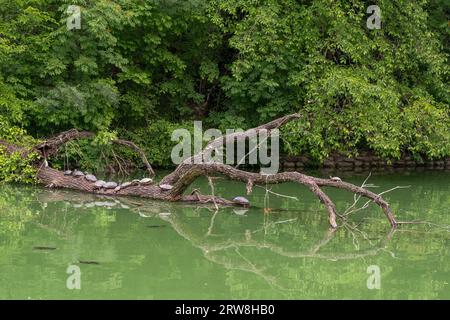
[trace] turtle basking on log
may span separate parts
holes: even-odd
[[[150,184],[154,181],[150,178],[144,178],[142,179],[138,182],[142,185]]]
[[[114,189],[119,185],[115,182],[106,182],[103,186],[103,188],[108,189]]]
[[[88,181],[92,182],[96,182],[97,180],[97,179],[94,175],[90,174],[86,174],[84,178]]]
[[[233,199],[234,202],[246,207],[250,206],[250,204],[249,200],[244,197],[240,196],[238,196],[234,198]]]
[[[165,176],[156,184],[144,179],[131,181],[130,185],[122,184],[119,190],[117,182],[107,182],[100,180],[94,182],[92,178],[77,169],[68,176],[69,171],[62,172],[45,165],[46,160],[56,155],[61,147],[69,141],[93,137],[95,133],[73,129],[63,132],[28,149],[5,142],[0,141],[6,148],[7,154],[19,151],[25,156],[34,151],[39,157],[35,164],[37,181],[45,186],[60,188],[66,188],[99,194],[122,196],[136,196],[166,201],[180,201],[207,204],[213,203],[217,206],[247,206],[251,203],[243,197],[235,197],[232,201],[213,194],[209,195],[203,195],[198,192],[194,194],[185,194],[191,185],[200,177],[210,177],[216,175],[221,175],[233,180],[247,184],[251,181],[249,192],[252,185],[258,185],[264,187],[268,185],[290,182],[305,186],[309,189],[326,208],[329,223],[332,228],[337,228],[337,219],[341,217],[337,212],[335,204],[324,191],[323,187],[338,188],[365,197],[377,205],[382,209],[390,224],[394,229],[398,224],[389,205],[381,196],[365,188],[343,181],[337,177],[326,179],[307,175],[297,171],[266,174],[242,170],[237,166],[233,166],[213,161],[205,162],[201,160],[212,150],[220,149],[228,138],[232,138],[236,144],[254,138],[261,132],[266,131],[269,135],[272,130],[277,130],[286,123],[300,118],[300,114],[290,114],[243,132],[237,132],[226,134],[208,142],[204,149],[179,164],[175,170]],[[132,142],[119,139],[110,142],[132,149],[140,155],[151,177],[154,177],[154,173],[142,150]],[[83,179],[84,175],[89,177]]]
[[[125,182],[120,185],[121,189],[126,188],[132,185],[132,182]]]
[[[95,189],[98,189],[103,188],[106,183],[106,182],[102,180],[97,180],[99,181],[96,181],[94,185]]]
[[[82,172],[78,170],[76,170],[71,174],[75,177],[82,177],[86,175]]]

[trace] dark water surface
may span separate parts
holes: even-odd
[[[213,207],[166,203],[132,198],[110,199],[68,191],[50,191],[35,187],[0,185],[0,298],[39,299],[123,298],[128,299],[305,299],[324,298],[450,299],[450,235],[448,227],[450,223],[450,172],[417,172],[373,176],[369,181],[380,187],[373,190],[380,192],[399,185],[411,187],[393,191],[386,196],[399,220],[425,220],[437,225],[424,224],[406,225],[392,232],[381,210],[373,205],[350,216],[350,226],[339,228],[335,233],[328,230],[326,210],[304,187],[288,184],[273,187],[271,191],[297,197],[297,199],[281,198],[271,192],[265,200],[265,189],[256,188],[249,198],[253,207],[247,210],[228,208],[215,212]],[[228,198],[245,194],[245,185],[220,179],[216,183],[216,193]],[[353,195],[342,191],[326,189],[342,213],[353,202]],[[81,290],[67,288],[68,266],[79,266]],[[367,279],[374,276],[367,272],[380,269],[380,289],[368,289]],[[207,194],[209,190],[206,180],[201,180],[195,185]],[[356,175],[345,178],[360,185],[365,177]]]

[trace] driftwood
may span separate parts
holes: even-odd
[[[203,151],[182,162],[174,171],[164,177],[159,184],[135,184],[117,190],[111,189],[96,189],[95,184],[82,178],[66,175],[62,172],[47,166],[47,159],[56,154],[61,146],[69,141],[94,136],[94,133],[72,129],[46,140],[32,149],[40,155],[41,161],[36,164],[38,182],[46,186],[57,188],[66,188],[98,194],[114,196],[135,196],[168,201],[179,201],[205,203],[212,203],[216,205],[242,205],[242,204],[213,195],[203,195],[198,192],[191,194],[185,194],[186,189],[200,176],[209,176],[215,174],[220,174],[234,180],[241,181],[247,184],[247,189],[250,193],[253,185],[261,185],[276,184],[286,182],[294,182],[306,186],[325,206],[328,212],[329,225],[333,228],[337,228],[337,221],[338,214],[334,203],[320,187],[332,187],[346,190],[369,199],[381,208],[389,221],[390,225],[395,228],[398,224],[387,202],[380,196],[364,188],[342,181],[334,179],[322,179],[296,172],[284,172],[268,175],[245,171],[232,166],[216,162],[203,162],[198,160],[203,159],[204,154],[221,146],[225,140],[233,139],[239,141],[256,136],[260,130],[267,130],[270,135],[271,130],[275,129],[292,120],[299,118],[299,114],[292,114],[277,119],[253,129],[243,132],[239,132],[226,135],[209,142]],[[154,176],[154,172],[140,148],[130,141],[116,139],[115,143],[129,147],[139,153],[150,175]],[[6,150],[24,152],[18,147],[8,145],[5,141],[0,141],[1,145],[6,146]],[[159,187],[164,184],[174,186],[169,190]]]

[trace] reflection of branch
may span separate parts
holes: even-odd
[[[280,257],[284,257],[292,259],[305,258],[336,260],[350,260],[377,254],[384,249],[395,230],[393,230],[377,244],[370,249],[347,253],[321,252],[331,241],[339,231],[332,228],[326,231],[323,237],[308,249],[303,251],[291,251],[279,245],[269,242],[265,236],[263,240],[255,240],[247,234],[262,233],[265,228],[251,231],[246,229],[243,239],[234,240],[227,238],[217,243],[211,243],[209,236],[213,234],[219,212],[216,210],[211,216],[206,234],[197,234],[189,230],[180,219],[182,215],[174,214],[166,216],[159,216],[160,212],[169,212],[179,205],[165,202],[146,201],[135,199],[130,205],[130,210],[149,213],[147,216],[158,216],[170,224],[175,232],[188,241],[195,247],[201,250],[205,258],[226,268],[250,272],[257,275],[272,287],[278,289],[284,294],[290,291],[298,291],[280,283],[280,279],[270,273],[269,265],[261,264],[259,260],[251,259],[247,253],[252,253],[247,251],[253,249],[264,249]],[[87,194],[45,191],[41,195],[41,199],[61,201],[65,198],[76,202],[86,203],[99,197]],[[269,222],[268,226],[274,227],[284,225],[297,219],[286,219],[278,221]],[[352,227],[356,237],[357,231],[357,227]],[[120,199],[126,203],[130,199]],[[195,210],[196,206],[190,206]],[[184,204],[183,208],[189,207]]]
[[[310,254],[315,254],[324,246],[329,243],[329,242],[335,235],[336,229],[330,228],[326,231],[326,232],[324,237],[318,242],[309,250]]]
[[[221,244],[214,244],[210,245],[206,244],[200,239],[197,240],[183,229],[176,220],[176,216],[172,215],[163,219],[168,222],[169,222],[175,231],[181,236],[190,242],[196,247],[205,252],[216,252],[230,248],[243,247],[253,247],[259,249],[267,249],[282,256],[293,258],[314,258],[340,260],[346,260],[358,258],[370,255],[374,255],[386,245],[390,240],[396,229],[391,229],[384,239],[374,248],[362,252],[358,252],[338,254],[320,254],[316,252],[324,246],[334,237],[336,233],[328,230],[323,238],[308,251],[302,252],[295,252],[287,251],[283,248],[278,246],[265,243],[260,243],[253,240],[248,240],[243,242],[228,240]]]
[[[250,272],[259,276],[267,282],[271,287],[280,290],[283,294],[283,291],[298,291],[298,290],[287,288],[281,285],[277,282],[277,278],[273,276],[265,274],[264,272],[251,263],[245,258],[240,255],[242,259],[247,265],[242,265],[237,266],[232,263],[218,258],[224,258],[220,256],[212,256],[210,252],[205,252],[204,255],[209,261],[216,263],[224,267],[229,270],[239,270],[243,271]],[[236,248],[237,253],[240,252]]]
[[[450,232],[450,225],[440,225],[427,221],[420,221],[415,220],[417,221],[401,221],[398,223],[403,225],[414,224],[424,224],[429,226],[430,227],[436,227],[436,228],[445,230],[449,232]]]
[[[395,231],[395,229],[391,229],[391,231],[377,247],[360,253],[354,253],[346,255],[345,254],[336,256],[318,254],[317,251],[328,243],[335,235],[335,229],[330,228],[326,233],[324,238],[320,240],[317,244],[312,247],[308,253],[287,253],[282,251],[279,247],[267,245],[267,244],[262,245],[253,243],[253,246],[258,248],[267,248],[274,252],[286,257],[295,258],[321,258],[335,261],[343,259],[355,259],[375,255],[380,251],[385,249],[385,246]],[[212,254],[217,251],[205,251],[205,256],[211,260],[221,264],[229,269],[236,269],[253,273],[261,277],[270,285],[284,291],[296,291],[296,290],[285,287],[277,283],[277,278],[264,273],[264,271],[256,267],[253,263],[249,263],[246,258],[247,265],[245,266],[241,265],[237,266],[222,260],[214,259]],[[246,247],[251,246],[244,243],[235,243],[228,245],[229,248],[234,247],[236,252],[240,246]],[[216,255],[216,257],[222,257],[222,255]]]
[[[331,260],[350,260],[378,254],[381,250],[385,250],[386,245],[390,240],[396,229],[391,229],[389,233],[374,247],[370,249],[358,252],[344,253],[326,253],[322,254],[318,251],[327,245],[333,239],[336,234],[336,229],[331,228],[327,230],[323,238],[306,251],[296,252],[287,251],[283,248],[266,242],[261,243],[250,239],[250,237],[246,237],[246,241],[239,241],[227,240],[223,243],[219,244],[208,244],[203,241],[205,239],[197,239],[183,228],[177,220],[176,216],[172,216],[163,219],[170,223],[175,231],[194,246],[200,249],[208,260],[222,265],[228,269],[235,269],[254,273],[262,278],[271,286],[284,291],[296,291],[292,289],[286,288],[278,283],[276,277],[266,274],[265,270],[257,266],[241,254],[240,248],[247,248],[266,249],[281,256],[291,258],[315,258]],[[232,249],[243,263],[237,264],[234,262],[224,260],[224,254],[221,253],[228,249]],[[213,224],[215,216],[211,220],[210,229]]]
[[[215,220],[216,217],[219,211],[220,210],[216,210],[212,216],[211,219],[210,225],[206,234],[206,236],[210,236],[212,233],[213,228]]]
[[[361,235],[366,241],[372,245],[373,245],[367,234],[359,229],[358,228],[359,225],[354,226],[348,223],[349,222],[344,222],[344,224],[343,226],[351,233],[353,237],[355,246],[359,246],[359,243],[356,244],[355,242],[357,242],[358,241],[355,235],[355,232],[361,234]]]
[[[376,247],[360,252],[345,253],[337,254],[333,253],[329,254],[320,254],[316,252],[297,252],[287,251],[280,247],[268,244],[260,244],[256,242],[250,242],[246,243],[238,242],[229,242],[227,245],[219,246],[208,247],[208,251],[218,251],[233,247],[239,246],[244,247],[252,247],[260,249],[268,249],[273,252],[285,257],[294,258],[313,258],[326,259],[335,261],[340,260],[350,260],[363,257],[368,256],[376,255],[380,250],[384,249],[384,247],[389,241],[395,230],[396,229],[391,229],[389,233]],[[320,242],[325,242],[323,238]],[[328,239],[328,243],[329,241],[332,239]]]

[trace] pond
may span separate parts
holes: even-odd
[[[450,299],[450,172],[405,172],[372,175],[370,182],[377,186],[373,190],[380,192],[399,186],[410,186],[385,194],[400,221],[426,221],[430,223],[404,225],[392,232],[381,210],[375,205],[349,215],[348,224],[333,232],[329,230],[326,210],[306,188],[293,184],[276,185],[268,193],[262,188],[255,188],[253,194],[248,197],[252,204],[250,209],[223,208],[216,212],[214,207],[161,202],[132,198],[113,199],[75,192],[14,185],[0,185],[0,299],[318,299]],[[215,193],[228,198],[245,194],[245,184],[215,178]],[[339,190],[326,189],[341,213],[354,202],[354,195]],[[69,289],[70,266],[79,268],[80,289]],[[349,174],[345,180],[361,185],[366,174]],[[206,180],[199,180],[194,187],[208,194],[209,188]],[[357,206],[362,206],[365,201],[360,199]],[[293,196],[297,198],[282,197],[276,194]]]

